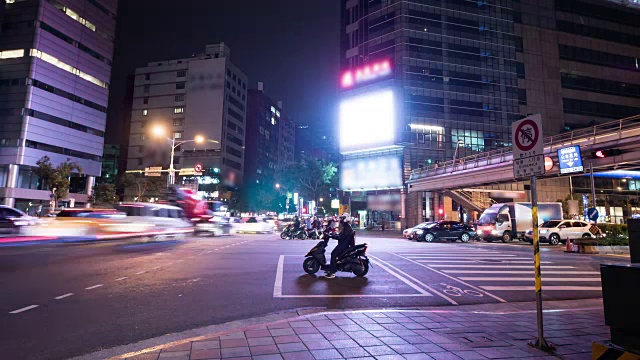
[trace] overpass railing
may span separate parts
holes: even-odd
[[[547,136],[543,138],[545,149],[549,148],[548,152],[552,152],[554,148],[558,148],[570,145],[578,142],[583,144],[586,140],[590,146],[596,144],[600,141],[609,141],[614,140],[616,134],[618,139],[622,139],[625,130],[637,129],[640,128],[640,115],[620,119],[586,128],[574,130],[556,135]],[[472,155],[431,165],[418,169],[412,170],[410,180],[416,180],[431,176],[448,174],[459,171],[498,164],[512,160],[512,152],[510,146],[498,149]]]

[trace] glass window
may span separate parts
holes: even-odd
[[[181,94],[182,95],[177,95],[175,96],[175,100],[176,102],[183,101],[185,100],[185,96]]]
[[[184,107],[175,107],[174,110],[174,114],[180,114],[184,113]]]
[[[181,132],[174,132],[173,137],[175,139],[181,139],[183,136],[183,132],[179,131]]]
[[[185,89],[186,85],[184,82],[179,82],[181,83],[176,83],[176,89]]]
[[[148,104],[149,100],[149,99],[148,97],[144,97],[143,102],[143,104]]]
[[[173,122],[173,126],[183,126],[183,119],[174,119]]]
[[[142,115],[145,116],[149,115],[148,114],[148,110],[147,109],[143,109],[142,111]]]
[[[186,70],[181,70],[177,72],[177,77],[186,77]]]

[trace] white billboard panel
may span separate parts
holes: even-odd
[[[340,170],[340,189],[348,191],[350,190],[355,191],[394,188],[399,188],[403,186],[402,167],[401,156],[384,156],[380,157],[358,159],[346,160],[341,163]]]
[[[393,145],[395,141],[396,130],[395,125],[395,107],[394,94],[391,89],[387,89],[348,98],[341,101],[339,110],[340,144],[340,152],[345,153],[360,150],[371,149]]]

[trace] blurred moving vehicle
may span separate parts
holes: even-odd
[[[142,236],[150,235],[156,239],[173,238],[183,238],[185,234],[192,233],[194,229],[191,223],[185,218],[185,214],[181,207],[152,203],[122,203],[116,206],[116,209],[126,214],[125,225],[131,225],[122,227],[123,231],[119,231],[119,227],[114,227],[107,229],[110,232],[126,232],[141,233]]]
[[[275,227],[274,223],[264,218],[260,217],[249,217],[244,219],[243,217],[242,222],[234,222],[235,231],[241,233],[273,233]]]
[[[552,220],[545,222],[539,226],[539,242],[547,242],[551,245],[557,245],[560,243],[566,243],[566,239],[595,238],[600,231],[597,227],[584,221],[572,220]],[[528,230],[526,236],[526,241],[533,244],[533,230]]]
[[[195,226],[195,234],[208,234],[213,236],[232,235],[235,233],[235,229],[234,225],[231,221],[232,218],[224,216],[208,215],[203,215],[196,218],[192,218],[191,221]]]
[[[499,239],[504,243],[512,241],[514,239],[525,239],[526,232],[533,228],[532,217],[532,207],[531,203],[501,203],[493,205],[484,211],[478,221],[477,233],[479,237],[489,242]],[[538,203],[538,218],[539,224],[551,220],[563,220],[562,203]]]
[[[430,223],[420,229],[416,230],[415,234],[417,241],[422,241],[431,242],[438,239],[443,239],[455,242],[457,239],[464,243],[468,242],[468,241],[477,237],[477,235],[473,227],[460,222],[448,221],[442,221],[438,222]]]
[[[63,237],[96,235],[104,232],[115,223],[120,225],[126,216],[125,214],[114,209],[84,208],[71,208],[61,210],[51,217],[44,219],[36,226],[21,229],[21,235],[32,236],[56,236]]]
[[[18,233],[25,227],[32,225],[36,225],[38,219],[34,217],[30,216],[23,212],[17,209],[6,206],[0,206],[0,232],[5,233]]]
[[[422,229],[426,226],[435,222],[424,222],[412,227],[404,230],[403,233],[403,237],[407,239],[413,239],[417,230],[421,230]]]

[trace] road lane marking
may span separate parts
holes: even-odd
[[[445,295],[442,293],[427,285],[415,278],[392,265],[376,257],[370,255],[371,258],[375,258],[376,260],[376,264],[377,264],[382,267],[383,266],[379,263],[383,263],[401,273],[415,282],[420,285],[428,289],[449,302],[454,305],[458,305],[458,303]]]
[[[480,260],[416,260],[417,262],[424,263],[465,263],[469,264],[473,263],[480,264],[484,264],[491,263],[486,261]],[[524,260],[512,261],[502,260],[498,263],[497,261],[495,264],[529,264],[532,262],[529,260]],[[550,264],[554,262],[540,262],[542,263],[546,263]]]
[[[414,256],[406,256],[413,259],[434,258],[515,258],[518,256],[516,255],[496,255],[492,254],[488,255],[479,255],[475,254],[471,255],[472,254],[466,255],[450,255],[436,254],[432,254],[434,255]]]
[[[146,271],[141,271],[134,274],[136,275],[140,275],[148,272]]]
[[[282,297],[283,273],[283,269],[285,256],[284,255],[280,255],[278,263],[275,281],[274,288],[273,297]]]
[[[121,281],[126,279],[129,277],[124,276],[126,277],[122,277],[120,278],[114,280],[116,281]]]
[[[33,309],[38,307],[40,305],[31,305],[20,309],[9,312],[11,314],[16,314]]]
[[[524,278],[494,277],[460,277],[461,280],[470,281],[531,281],[535,279],[533,277],[529,278]],[[543,282],[572,282],[574,281],[579,282],[597,282],[601,281],[600,278],[562,278],[544,277],[544,274],[542,278]]]
[[[543,291],[600,291],[603,289],[599,286],[547,286],[549,285],[543,287]],[[481,288],[491,291],[535,291],[535,286],[481,286]]]
[[[85,290],[91,290],[96,288],[101,287],[104,285],[102,284],[99,284],[85,288]]]
[[[517,265],[493,265],[489,264],[485,265],[431,265],[431,267],[435,267],[442,268],[446,267],[467,268],[509,268],[514,269],[516,268],[525,269],[534,267],[532,262],[531,266]],[[542,269],[574,269],[574,266],[559,266],[552,265],[548,266],[543,266]],[[411,259],[406,259],[409,260]]]
[[[69,293],[53,298],[57,300],[63,299],[70,296],[74,295],[74,293]]]
[[[433,268],[432,266],[425,265],[405,257],[396,254],[392,252],[388,252],[395,256],[399,257],[415,264],[421,266],[455,281],[460,283],[477,291],[479,291],[503,303],[507,303],[507,301],[499,297],[481,289],[456,278],[438,270]],[[471,266],[469,265],[458,265],[461,266]],[[443,266],[445,265],[440,265]]]
[[[534,274],[534,270],[526,271],[503,271],[497,270],[499,271],[485,270],[442,270],[446,273],[469,274]],[[552,273],[555,274],[559,274],[580,275],[598,275],[601,273],[597,271],[563,271],[560,273]]]
[[[393,271],[387,266],[383,265],[385,262],[381,260],[376,257],[371,256],[370,255],[371,259],[376,259],[375,261],[371,260],[371,262],[375,264],[390,273],[403,282],[419,292],[427,296],[432,296],[428,292],[401,275]],[[405,276],[410,277],[405,272],[404,274]],[[402,271],[395,269],[400,273],[402,273]]]

